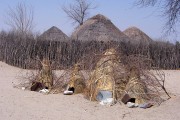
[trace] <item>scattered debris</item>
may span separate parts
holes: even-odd
[[[49,91],[48,89],[47,89],[43,89],[38,92],[43,93],[45,94],[50,92]]]
[[[131,102],[127,102],[127,107],[129,108],[133,108],[138,107],[138,104]]]
[[[97,94],[97,99],[100,103],[102,105],[109,105],[113,104],[112,92],[110,91],[99,91],[98,96]]]
[[[27,88],[23,87],[20,89],[24,90]]]
[[[113,102],[113,98],[107,98],[100,101],[101,106],[102,105],[107,105],[111,106],[112,105],[114,101]]]
[[[153,106],[153,104],[149,103],[143,103],[145,104],[140,104],[139,107],[141,108],[145,108],[143,109],[149,108]]]
[[[73,91],[71,91],[65,90],[64,93],[64,95],[72,95],[73,93]]]
[[[125,104],[127,104],[127,102],[130,102],[131,98],[129,95],[129,94],[126,93],[122,98],[121,101]]]
[[[43,87],[42,83],[38,82],[32,82],[31,89],[30,87],[31,91],[40,91],[38,90],[43,89]]]

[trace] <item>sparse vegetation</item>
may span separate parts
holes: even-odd
[[[11,30],[15,32],[17,33],[15,34],[20,34],[19,37],[22,36],[20,37],[25,37],[32,34],[33,29],[34,25],[34,13],[32,7],[28,6],[24,3],[19,3],[14,7],[16,8],[12,8],[10,7],[7,13],[6,20],[5,24],[6,23],[9,27],[10,25]]]
[[[92,67],[84,63],[94,63],[95,59],[93,59],[93,54],[99,54],[108,48],[112,47],[116,47],[117,49],[122,48],[123,52],[128,56],[136,54],[137,55],[142,55],[147,57],[147,58],[152,60],[151,64],[153,68],[168,69],[179,69],[180,65],[180,46],[178,41],[175,45],[168,42],[163,42],[153,41],[146,45],[141,43],[137,45],[129,42],[125,42],[111,41],[107,42],[97,41],[79,41],[71,40],[66,42],[56,41],[45,41],[38,38],[34,38],[33,36],[26,38],[26,40],[22,40],[19,36],[12,32],[7,33],[2,31],[0,34],[0,50],[1,48],[0,56],[0,60],[5,62],[11,65],[16,66],[27,69],[32,69],[39,68],[39,63],[37,60],[41,59],[41,60],[45,57],[50,59],[52,63],[52,69],[63,69],[68,68],[80,61],[83,61],[85,70]],[[91,59],[87,59],[89,55],[92,56]]]

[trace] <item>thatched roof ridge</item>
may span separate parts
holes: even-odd
[[[93,20],[94,18],[94,20],[105,21],[112,21],[110,19],[103,15],[99,14],[96,15],[91,18],[89,18]]]
[[[98,14],[84,22],[84,24],[80,26],[79,25],[73,33],[71,37],[72,39],[86,41],[96,40],[97,41],[106,41],[104,42],[111,41],[118,41],[129,40],[129,38],[118,29],[111,21],[111,20],[104,16],[100,14]]]
[[[53,41],[64,41],[69,40],[69,37],[58,28],[54,26],[52,26],[52,27],[43,33],[40,37],[41,39]]]
[[[140,42],[144,43],[148,43],[152,41],[153,41],[149,36],[138,28],[136,27],[130,27],[128,28],[124,31],[122,32],[125,34],[130,38],[133,43],[140,43]]]

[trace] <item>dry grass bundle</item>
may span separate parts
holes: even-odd
[[[52,71],[50,63],[51,62],[47,59],[43,59],[42,63],[41,61],[42,66],[42,70],[41,70],[39,75],[38,78],[37,82],[41,82],[40,83],[44,85],[42,86],[44,86],[50,90],[52,88],[53,84],[53,78]]]
[[[74,69],[71,74],[71,76],[70,80],[68,84],[68,89],[73,89],[73,90],[75,94],[82,93],[83,93],[86,86],[84,77],[83,76],[83,75],[80,70],[80,66],[77,64],[75,64]]]
[[[120,97],[122,93],[125,88],[126,80],[126,71],[124,66],[121,62],[119,58],[117,56],[115,49],[108,49],[102,56],[102,57],[97,64],[96,67],[91,76],[88,85],[88,87],[85,94],[86,94],[87,98],[91,100],[96,100],[96,97],[98,93],[100,90],[104,90],[113,92],[114,98],[119,97]],[[116,90],[117,92],[117,84],[119,85],[118,88],[118,92],[115,93]],[[115,80],[119,79],[118,80],[118,81]]]
[[[129,95],[131,99],[132,98],[135,98],[135,103],[140,104],[142,104],[147,102],[151,99],[150,98],[147,93],[148,91],[147,92],[147,87],[143,80],[141,79],[140,74],[137,68],[136,67],[132,67],[130,70],[129,79],[125,89],[125,93]]]

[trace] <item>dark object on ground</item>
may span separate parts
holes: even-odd
[[[127,94],[125,94],[121,100],[124,104],[128,104],[126,103],[131,99],[129,95]]]
[[[137,99],[133,98],[132,98],[128,95],[130,94],[125,94],[121,100],[124,104],[127,104],[127,102],[135,103],[135,100]]]
[[[31,91],[37,91],[43,88],[43,85],[39,82],[33,82],[31,87]]]
[[[69,86],[68,91],[73,91],[74,94],[74,87],[70,87]]]

